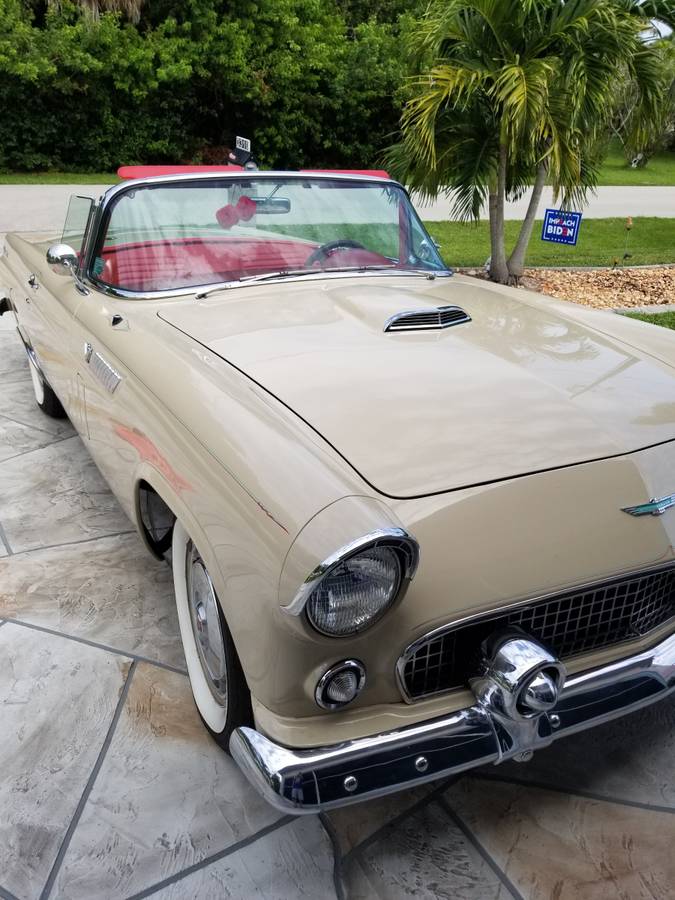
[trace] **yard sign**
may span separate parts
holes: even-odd
[[[576,246],[582,214],[577,212],[573,212],[551,209],[546,209],[543,225],[541,239],[546,241],[572,245]]]

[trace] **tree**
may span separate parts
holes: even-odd
[[[106,7],[123,5],[103,0],[95,6],[88,0],[0,0],[0,169],[24,171],[51,168],[79,171],[113,170],[122,164],[220,161],[237,133],[252,138],[256,161],[264,167],[361,168],[374,165],[400,119],[402,100],[397,93],[406,74],[402,34],[412,16],[397,13],[406,0],[379,0],[379,19],[369,13],[362,0],[351,3],[349,23],[339,11],[338,0],[154,0],[143,3],[140,23]]]
[[[120,13],[135,23],[139,22],[141,15],[141,9],[143,5],[143,0],[78,0],[79,5],[94,19],[98,20],[102,12],[116,12]],[[47,0],[47,5],[58,7],[61,5],[59,0]]]
[[[526,252],[542,190],[548,178],[561,202],[580,202],[595,183],[616,102],[616,72],[622,71],[634,87],[637,109],[644,122],[657,118],[665,89],[659,51],[641,38],[648,20],[638,0],[434,0],[411,42],[412,60],[418,74],[412,78],[401,122],[401,139],[386,155],[391,171],[424,197],[453,196],[456,217],[477,220],[487,199],[491,241],[490,278],[503,284],[521,277]],[[515,247],[507,259],[504,238],[504,199],[522,197],[531,186],[531,198]]]

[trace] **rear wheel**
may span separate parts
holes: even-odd
[[[181,523],[177,519],[173,528],[172,563],[177,609],[181,634],[193,696],[200,716],[217,743],[228,752],[230,735],[236,727],[253,722],[250,695],[235,648],[208,570],[196,547]]]
[[[29,367],[36,403],[45,414],[53,418],[65,418],[66,414],[64,409],[58,398],[46,380],[32,355],[32,352],[28,352]]]

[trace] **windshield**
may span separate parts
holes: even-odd
[[[165,182],[132,187],[113,198],[106,212],[102,236],[94,255],[91,275],[106,285],[135,292],[164,291],[266,277],[276,273],[281,276],[328,270],[362,269],[444,271],[445,266],[402,189],[394,184],[331,178],[275,176],[265,177],[258,174],[217,179]]]

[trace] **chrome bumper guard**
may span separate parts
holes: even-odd
[[[237,763],[258,791],[275,807],[289,814],[312,813],[376,797],[483,765],[513,758],[526,762],[535,750],[551,745],[554,740],[611,720],[662,699],[675,689],[675,634],[647,652],[565,679],[565,669],[542,645],[522,634],[506,633],[483,643],[482,670],[470,681],[477,703],[452,714],[394,731],[329,746],[296,751],[276,744],[252,728],[240,727],[231,735],[230,750]]]

